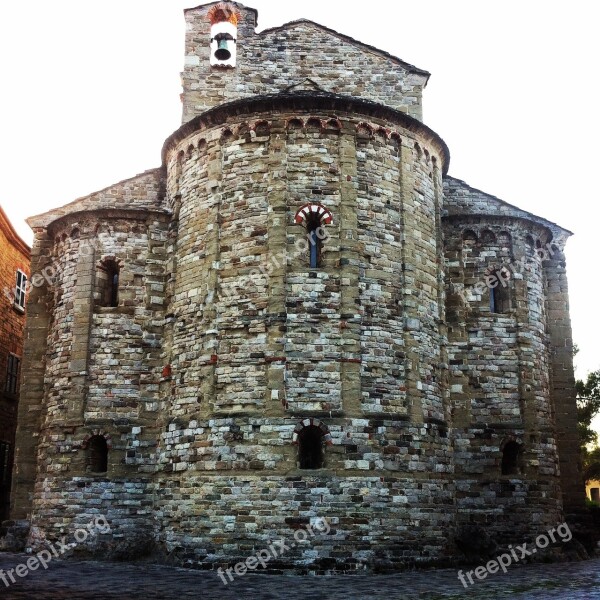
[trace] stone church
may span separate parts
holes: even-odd
[[[422,122],[422,96],[430,74],[396,57],[311,21],[299,20],[257,33],[257,10],[233,2],[202,5],[185,11],[186,29],[182,125],[163,144],[161,166],[28,220],[35,233],[11,517],[34,550],[70,534],[96,515],[105,515],[111,530],[75,550],[120,559],[151,555],[167,562],[204,568],[232,565],[272,543],[325,520],[329,526],[281,556],[276,565],[345,571],[381,566],[448,563],[461,555],[456,540],[465,527],[477,528],[497,544],[520,543],[559,524],[585,500],[580,472],[567,283],[563,250],[570,232],[448,175],[450,155],[444,140]]]

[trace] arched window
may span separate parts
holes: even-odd
[[[100,435],[93,435],[88,442],[88,453],[87,460],[88,470],[94,473],[106,473],[108,466],[108,445],[104,436]]]
[[[509,441],[504,447],[503,452],[501,469],[502,475],[513,475],[519,473],[519,460],[521,451],[521,447],[516,441]]]
[[[118,307],[119,299],[120,266],[115,259],[108,259],[101,263],[98,275],[98,283],[100,290],[100,305],[104,307]]]
[[[506,313],[510,308],[510,302],[509,291],[503,282],[499,282],[497,286],[493,288],[490,288],[490,312],[498,314]]]
[[[111,263],[107,272],[108,278],[108,284],[106,296],[107,304],[105,305],[112,307],[118,307],[119,275],[119,268],[115,261],[111,262]]]
[[[324,226],[332,223],[333,217],[330,211],[320,204],[314,203],[309,203],[300,208],[295,215],[295,219],[296,223],[304,225],[307,235],[309,254],[309,262],[310,268],[318,268],[321,264],[323,244],[327,236]]]
[[[298,434],[299,456],[299,465],[301,469],[319,469],[323,467],[323,434],[322,429],[314,425],[311,425],[302,429]]]
[[[307,220],[306,228],[309,245],[310,259],[310,268],[319,268],[321,261],[321,256],[323,239],[321,223],[319,219],[312,214]]]

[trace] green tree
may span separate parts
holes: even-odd
[[[598,440],[598,435],[592,428],[591,423],[593,419],[600,411],[600,370],[588,374],[587,381],[576,380],[578,425],[582,449],[583,470],[586,481],[593,480],[600,480],[600,447],[597,446]],[[596,447],[591,450],[587,449],[593,445]]]
[[[600,411],[600,370],[588,374],[587,381],[576,380],[578,423],[581,443],[584,448],[592,444],[597,444],[598,440],[598,434],[592,429],[591,424],[592,420]]]
[[[590,451],[586,451],[584,456],[583,467],[584,468],[583,473],[586,482],[591,480],[600,481],[600,447],[597,447]]]

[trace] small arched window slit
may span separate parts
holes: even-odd
[[[119,277],[119,268],[116,263],[112,263],[109,271],[108,272],[108,286],[106,296],[107,303],[106,306],[114,307],[118,307]]]
[[[93,435],[88,442],[88,456],[87,458],[88,470],[94,473],[103,473],[107,472],[108,466],[108,445],[106,439],[101,435]]]
[[[521,447],[516,441],[509,441],[504,447],[503,452],[501,468],[502,475],[510,475],[519,474],[519,460],[521,452]]]
[[[310,268],[319,268],[321,260],[322,244],[321,225],[319,219],[312,216],[307,220],[307,233],[309,245],[310,257]]]
[[[506,286],[506,282],[500,281],[495,288],[490,288],[490,313],[500,314],[508,312],[510,308],[510,296],[508,288]]]
[[[327,236],[327,233],[324,226],[332,223],[333,218],[330,211],[320,204],[316,203],[308,203],[299,209],[295,216],[295,223],[304,225],[307,237],[309,254],[309,262],[310,268],[317,268],[321,266],[321,262],[323,251],[323,245]]]
[[[323,432],[319,427],[312,425],[302,429],[298,434],[299,454],[299,465],[301,469],[319,469],[323,467]]]
[[[98,270],[99,305],[103,307],[118,307],[119,303],[120,266],[116,260],[111,258],[105,260],[99,265]]]

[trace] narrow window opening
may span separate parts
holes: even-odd
[[[600,488],[591,488],[590,491],[591,501],[596,503],[600,503]]]
[[[27,277],[25,273],[19,270],[16,273],[16,278],[15,299],[14,304],[19,308],[24,310],[25,308],[26,297],[27,281]]]
[[[506,313],[510,309],[508,288],[504,286],[501,281],[496,287],[490,289],[490,312],[498,314]]]
[[[521,448],[517,442],[511,441],[506,444],[503,451],[501,471],[503,475],[513,475],[519,473],[519,459]]]
[[[103,273],[100,280],[101,305],[105,307],[118,307],[119,303],[119,294],[120,272],[119,266],[115,260],[108,260],[103,263],[102,267]]]
[[[111,272],[109,280],[109,306],[114,307],[118,306],[118,295],[119,279],[119,275],[118,268],[116,268],[115,271]]]
[[[100,435],[95,435],[89,440],[88,447],[88,465],[89,471],[96,473],[106,473],[108,466],[108,446],[105,438]]]
[[[321,266],[323,253],[323,248],[324,242],[328,239],[328,235],[325,226],[332,224],[333,217],[330,211],[319,203],[314,202],[303,205],[296,213],[295,218],[296,223],[304,227],[308,242],[309,260],[310,268],[317,268]],[[315,189],[312,193],[316,193]]]
[[[302,429],[298,435],[299,451],[299,461],[301,469],[319,469],[323,467],[323,434],[320,428],[313,425]]]
[[[307,233],[309,245],[310,257],[310,268],[317,268],[321,266],[322,242],[322,232],[320,220],[317,216],[313,216],[307,220]]]
[[[20,358],[13,354],[9,354],[7,364],[7,371],[5,388],[5,392],[9,394],[17,394],[19,385]]]

